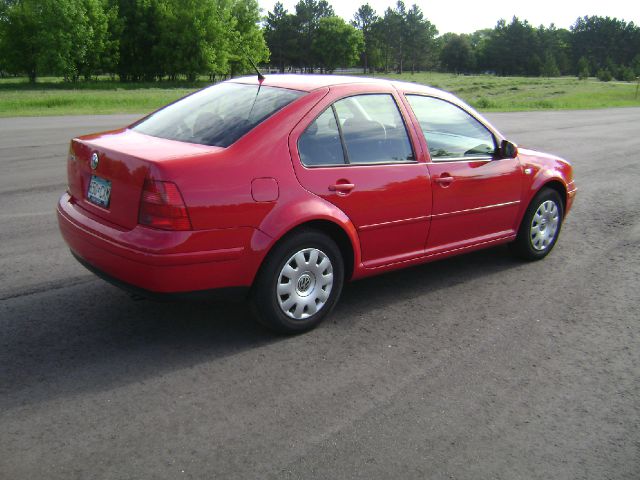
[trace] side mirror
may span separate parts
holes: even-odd
[[[502,140],[500,147],[500,153],[502,158],[516,158],[518,155],[518,146],[513,143],[507,140]]]

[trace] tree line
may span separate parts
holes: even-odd
[[[332,7],[324,0],[300,0],[295,6],[295,13],[289,13],[280,2],[276,3],[272,12],[267,13],[264,26],[264,34],[272,56],[272,63],[282,72],[291,67],[312,73],[317,68],[331,71],[338,67],[348,67],[362,62],[365,73],[380,69],[386,71],[397,70],[401,73],[405,70],[415,71],[428,65],[434,52],[435,40],[438,31],[425,17],[420,8],[414,4],[408,10],[403,2],[399,1],[394,8],[389,7],[380,18],[367,3],[358,9],[350,23],[335,15]]]
[[[214,81],[217,75],[232,76],[246,71],[250,66],[249,58],[256,62],[268,62],[269,52],[260,26],[260,10],[256,0],[0,0],[0,72],[27,75],[32,82],[41,74],[58,74],[71,81],[103,74],[116,74],[124,81],[151,81],[164,78],[175,80],[180,75],[192,82],[200,74],[209,74]]]
[[[380,15],[367,3],[359,7],[349,24],[335,17],[332,7],[324,0],[300,0],[292,14],[278,2],[265,19],[264,30],[266,41],[272,55],[271,61],[281,72],[289,68],[311,71],[317,66],[331,68],[360,65],[364,73],[433,70],[458,73],[493,73],[506,76],[543,76],[576,75],[582,78],[595,75],[604,80],[632,80],[640,74],[640,28],[633,23],[608,17],[588,16],[580,18],[568,29],[559,29],[553,25],[536,27],[515,17],[509,22],[500,19],[494,28],[479,30],[471,34],[446,33],[440,37],[436,28],[415,3],[409,9],[401,0]],[[324,35],[322,25],[329,20],[342,23],[342,28],[347,29],[349,25],[361,33],[360,40],[354,34],[352,52],[359,49],[359,58],[354,62],[354,55],[334,56],[334,63],[327,63],[323,56],[337,48],[334,37]]]
[[[191,82],[204,73],[214,80],[218,77],[233,76],[250,71],[251,61],[282,71],[330,72],[340,67],[361,67],[364,73],[433,70],[460,73],[494,73],[500,75],[548,76],[576,75],[582,78],[595,75],[602,79],[632,80],[640,74],[640,28],[633,23],[609,17],[587,16],[580,18],[568,29],[532,25],[515,17],[511,21],[499,20],[494,28],[467,34],[439,33],[419,6],[398,1],[379,15],[368,3],[359,7],[349,22],[337,16],[327,0],[299,0],[290,14],[280,2],[262,18],[257,0],[0,0],[0,73],[27,75],[31,81],[44,74],[62,75],[69,82],[109,74],[130,82],[185,78]]]
[[[640,74],[640,27],[615,18],[594,16],[586,16],[577,19],[570,29],[558,29],[553,25],[536,27],[515,17],[508,23],[501,19],[493,29],[480,30],[470,34],[446,34],[439,38],[441,69],[453,72],[491,72],[501,75],[545,76],[576,75],[581,78],[596,76],[602,80],[616,79],[630,81]]]

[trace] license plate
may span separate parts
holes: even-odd
[[[111,186],[111,181],[92,175],[88,190],[87,197],[90,202],[102,207],[108,208],[110,200]]]

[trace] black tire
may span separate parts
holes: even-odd
[[[341,253],[335,242],[325,234],[314,230],[302,230],[282,239],[268,255],[260,269],[253,286],[251,296],[252,307],[258,321],[274,331],[285,334],[294,334],[308,331],[316,327],[333,309],[341,293],[344,281],[344,265]],[[293,301],[293,306],[286,312],[286,307]],[[294,255],[303,260],[300,264]],[[328,267],[325,258],[329,261]]]
[[[564,216],[563,203],[557,191],[549,188],[545,188],[538,192],[529,205],[519,228],[516,240],[510,245],[514,254],[525,260],[539,260],[547,256],[553,248],[559,236]],[[555,224],[555,231],[551,232],[555,222],[554,218],[558,220]]]

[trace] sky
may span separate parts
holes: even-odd
[[[583,0],[579,1],[547,0],[482,0],[467,1],[451,0],[428,1],[424,0],[404,0],[407,7],[415,3],[421,8],[426,18],[438,28],[440,34],[449,32],[458,33],[471,33],[479,29],[492,28],[501,17],[509,21],[514,15],[523,20],[527,20],[534,26],[555,24],[559,28],[569,28],[577,18],[587,15],[610,16],[640,25],[640,6],[636,0]],[[336,14],[348,20],[352,20],[354,12],[368,0],[327,0],[333,7]],[[395,6],[395,0],[369,0],[368,2],[376,11],[378,15],[382,15],[388,6]],[[258,0],[264,15],[272,9],[277,0]],[[294,13],[297,0],[280,0],[290,13]]]

